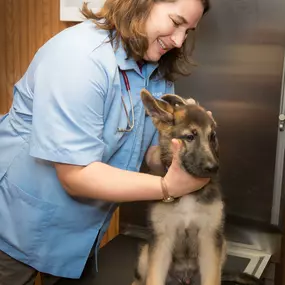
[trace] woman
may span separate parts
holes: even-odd
[[[0,274],[1,284],[32,284],[37,271],[60,277],[79,278],[92,247],[95,243],[95,257],[117,202],[164,199],[160,177],[138,172],[144,158],[151,169],[160,168],[157,149],[157,134],[150,118],[146,116],[140,97],[140,89],[145,88],[158,98],[165,93],[173,93],[173,82],[175,75],[184,74],[187,67],[187,32],[195,29],[202,16],[209,8],[206,0],[147,1],[135,0],[107,0],[99,14],[93,15],[85,5],[82,13],[88,18],[93,18],[61,32],[46,43],[36,54],[23,77],[15,84],[13,104],[9,112],[2,119],[0,125]],[[164,178],[169,195],[177,197],[199,189],[207,183],[208,179],[193,178],[180,168],[176,158],[180,143],[173,141],[174,159]]]

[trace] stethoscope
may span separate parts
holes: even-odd
[[[134,109],[130,87],[129,81],[127,75],[125,71],[120,69],[118,70],[122,73],[124,81],[124,82],[128,95],[130,103],[131,109],[132,122],[130,121],[130,117],[129,117],[126,105],[122,94],[121,98],[127,119],[127,127],[125,128],[117,128],[117,131],[120,132],[130,132],[133,130],[134,126]]]

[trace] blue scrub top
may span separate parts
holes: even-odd
[[[33,267],[39,271],[63,277],[78,278],[81,274],[91,249],[96,239],[95,252],[96,256],[102,238],[107,228],[117,204],[100,200],[80,199],[69,196],[59,182],[52,162],[85,165],[95,161],[100,161],[119,168],[138,172],[148,146],[157,144],[157,134],[150,118],[146,116],[140,97],[141,88],[147,88],[154,96],[159,97],[165,93],[173,93],[173,83],[156,78],[153,73],[158,66],[152,62],[144,65],[141,72],[136,62],[132,59],[127,59],[121,44],[115,52],[109,41],[107,31],[97,29],[93,21],[86,21],[63,31],[51,39],[37,52],[25,74],[15,85],[13,103],[9,113],[0,119],[0,249],[16,259]],[[117,128],[126,128],[128,121],[120,98],[123,94],[130,117],[131,113],[130,104],[122,75],[118,70],[118,66],[128,74],[132,94],[135,116],[135,128],[129,133],[117,133]]]

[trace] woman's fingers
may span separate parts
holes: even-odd
[[[174,159],[177,163],[179,160],[179,154],[181,146],[181,140],[177,139],[172,139],[171,144],[172,142],[173,161]]]

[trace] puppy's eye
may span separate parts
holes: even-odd
[[[188,134],[190,135],[186,135],[186,140],[190,142],[194,140],[195,138],[194,134]]]

